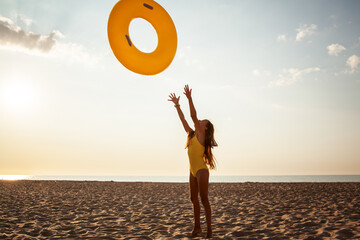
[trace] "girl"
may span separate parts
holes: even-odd
[[[184,91],[189,103],[191,117],[194,123],[195,131],[191,128],[189,126],[180,107],[179,103],[180,95],[178,98],[173,92],[169,96],[169,101],[173,102],[184,128],[188,135],[186,147],[188,150],[188,154],[190,166],[190,175],[189,180],[191,201],[192,201],[194,213],[194,228],[191,235],[195,236],[202,232],[200,224],[200,206],[198,196],[200,192],[201,201],[205,210],[207,226],[207,233],[206,237],[208,238],[212,237],[211,218],[211,209],[208,197],[209,173],[209,169],[215,169],[215,161],[211,149],[218,144],[214,139],[214,128],[212,123],[208,120],[198,120],[195,108],[194,107],[191,95],[192,90],[186,84]]]

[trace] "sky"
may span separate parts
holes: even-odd
[[[178,41],[177,52],[170,66],[158,75],[144,76],[130,71],[117,60],[111,50],[107,37],[107,22],[111,10],[117,1],[109,0],[0,0],[0,175],[143,175],[188,176],[188,160],[185,147],[186,135],[172,102],[167,101],[170,93],[180,95],[180,104],[188,123],[192,126],[188,104],[183,93],[184,84],[190,85],[198,119],[210,119],[215,127],[215,138],[219,146],[213,150],[218,166],[212,175],[321,175],[360,174],[360,26],[360,1],[299,1],[207,0],[189,1],[160,0],[156,1],[169,13],[176,27]],[[157,35],[150,23],[142,19],[134,19],[129,26],[130,39],[141,51],[150,52],[157,47]]]

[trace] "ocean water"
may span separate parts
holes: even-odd
[[[285,176],[214,176],[210,175],[210,182],[360,182],[360,175],[307,175]],[[33,176],[24,176],[23,179],[30,180],[61,180],[84,181],[103,181],[126,182],[188,182],[189,176],[45,176],[35,175]]]

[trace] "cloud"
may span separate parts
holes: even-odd
[[[357,72],[359,64],[360,64],[360,58],[358,56],[354,55],[350,56],[346,62],[346,64],[350,69],[351,70],[347,70],[346,73],[350,73],[351,74]]]
[[[43,35],[25,31],[21,28],[13,23],[10,19],[0,16],[0,45],[7,46],[15,46],[23,48],[30,50],[36,50],[45,53],[49,52],[55,46],[56,42],[55,37],[57,36],[61,37],[63,35],[59,31],[55,30],[48,35]],[[31,25],[31,19],[26,19],[27,23]]]
[[[260,76],[260,71],[258,69],[254,69],[252,72],[254,76]]]
[[[328,46],[327,45],[328,53],[329,55],[338,56],[339,53],[347,49],[343,46],[339,44],[332,44]]]
[[[75,43],[57,41],[66,37],[58,30],[54,30],[48,35],[35,34],[31,32],[27,32],[20,27],[14,24],[12,20],[4,17],[0,16],[0,47],[10,50],[24,52],[28,54],[35,55],[60,60],[70,64],[79,63],[92,66],[97,66],[99,59],[105,55],[101,54],[95,55],[88,52],[83,45]],[[27,23],[31,24],[32,22],[27,18]],[[24,18],[20,20],[24,21]]]
[[[18,14],[18,18],[28,27],[34,23],[34,20],[29,18],[22,14]]]
[[[300,41],[304,38],[308,36],[310,36],[314,34],[317,29],[317,26],[314,24],[310,24],[312,25],[308,26],[305,24],[296,29],[298,33],[297,33],[296,37],[296,41]]]
[[[286,41],[287,40],[286,35],[282,34],[283,35],[279,35],[277,38],[277,41]]]
[[[282,34],[277,37],[277,41],[281,42],[285,42],[287,40],[286,35]]]
[[[253,75],[257,77],[261,76],[263,77],[267,77],[271,76],[271,72],[264,70],[254,69],[252,72]]]
[[[271,87],[274,86],[284,86],[293,84],[300,80],[303,76],[311,73],[320,71],[320,69],[319,67],[315,67],[313,68],[299,69],[295,68],[283,69],[282,73],[280,74],[279,75],[277,80],[270,82],[269,86]]]

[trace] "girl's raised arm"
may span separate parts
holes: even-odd
[[[193,131],[190,127],[185,119],[184,115],[180,107],[179,101],[180,97],[179,95],[178,99],[175,94],[176,93],[171,93],[169,96],[170,100],[169,98],[168,101],[172,101],[175,105],[174,105],[176,109],[180,119],[186,132],[188,133],[192,131]]]
[[[190,114],[195,126],[195,130],[196,129],[200,131],[203,131],[203,129],[202,129],[199,121],[197,117],[197,115],[192,99],[191,95],[192,89],[190,89],[188,85],[185,85],[184,89],[184,93],[188,99],[189,103],[190,110]]]

